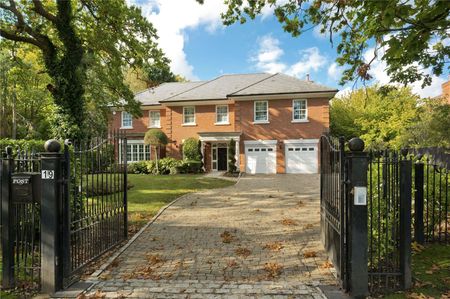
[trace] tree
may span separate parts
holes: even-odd
[[[425,0],[421,1],[371,1],[349,0],[289,0],[285,1],[269,0],[248,1],[234,0],[225,0],[228,7],[227,13],[222,14],[223,21],[227,26],[236,22],[245,23],[248,18],[253,19],[269,6],[274,9],[274,13],[284,30],[296,37],[318,25],[322,34],[328,33],[332,46],[335,35],[339,35],[337,49],[338,57],[336,61],[341,66],[346,65],[350,67],[343,72],[341,84],[360,78],[365,81],[371,78],[370,67],[374,59],[368,62],[363,58],[366,50],[373,48],[373,55],[387,63],[387,72],[390,76],[392,81],[400,82],[405,84],[421,80],[423,86],[431,84],[431,74],[427,73],[428,68],[435,75],[441,75],[445,67],[449,63],[450,47],[444,40],[448,40],[448,31],[450,27],[450,3],[446,1]]]
[[[419,97],[413,94],[409,88],[399,88],[392,86],[374,86],[364,89],[359,89],[341,98],[336,98],[332,99],[330,109],[330,130],[332,135],[337,136],[344,136],[346,140],[356,137],[362,138],[366,144],[368,148],[383,148],[387,146],[397,148],[407,145],[403,137],[407,130],[417,119],[417,105],[419,102]]]
[[[231,139],[229,143],[228,150],[228,171],[231,173],[235,173],[237,169],[236,164],[236,157],[235,159],[236,151],[236,141],[235,143],[234,139]]]
[[[123,0],[102,1],[98,0],[78,0],[34,1],[1,0],[0,5],[2,16],[0,24],[0,35],[6,39],[35,46],[40,50],[45,68],[52,81],[47,86],[57,107],[56,114],[61,136],[79,137],[83,135],[86,112],[86,97],[95,98],[94,104],[103,108],[109,104],[123,105],[136,116],[140,115],[139,105],[134,99],[132,91],[124,82],[124,70],[126,66],[131,68],[146,67],[153,64],[167,63],[162,52],[157,46],[156,41],[157,37],[155,28],[141,15],[141,10],[133,6],[128,7]]]
[[[415,147],[434,147],[432,146],[450,148],[450,106],[445,99],[429,99],[417,108],[417,119],[405,129],[405,133],[403,136],[403,143]]]
[[[168,143],[168,138],[167,136],[162,130],[158,129],[151,129],[146,132],[146,133],[144,137],[144,143],[147,145],[153,146],[155,147],[157,172],[159,173],[158,158],[158,153],[160,149],[161,146],[166,146]]]

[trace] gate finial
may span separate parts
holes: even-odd
[[[355,137],[350,140],[348,144],[349,148],[352,152],[362,152],[364,149],[365,145],[363,140],[357,137]]]
[[[61,145],[58,140],[54,139],[50,139],[45,142],[44,147],[47,152],[51,152],[56,153],[60,151],[61,147]]]

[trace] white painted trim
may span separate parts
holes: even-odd
[[[262,124],[270,124],[270,122],[268,121],[255,121],[251,123],[255,125]]]
[[[183,106],[182,111],[182,125],[185,126],[196,126],[196,110],[195,106],[189,105],[191,106]],[[194,121],[189,123],[186,123],[185,120],[185,109],[188,108],[194,108]]]
[[[293,99],[292,102],[292,122],[308,122],[308,100],[306,99]],[[295,111],[294,106],[294,102],[297,101],[305,101],[305,111],[306,109],[305,115],[305,119],[297,119],[299,120],[294,119],[294,113]]]
[[[226,123],[214,123],[214,125],[219,126],[226,126],[231,124],[228,122]]]
[[[149,110],[148,113],[148,128],[161,128],[161,112],[158,110]],[[152,126],[151,123],[152,119],[151,116],[151,112],[158,112],[159,114],[159,126]]]
[[[187,124],[182,124],[183,127],[194,127],[198,125],[195,123],[185,123]]]
[[[229,141],[232,139],[239,143],[240,139],[239,135],[235,135],[237,136],[220,136],[214,137],[210,136],[206,137],[199,137],[199,140],[205,142],[220,142]]]
[[[307,120],[292,120],[291,123],[309,123],[310,121],[306,119]]]
[[[118,129],[125,130],[133,129],[133,127],[121,127]]]
[[[133,116],[129,113],[125,111],[122,111],[121,114],[121,129],[132,129],[133,127]],[[131,117],[131,126],[123,126],[123,117],[124,113],[128,113]]]
[[[262,100],[257,101],[254,101],[254,124],[257,123],[268,123],[269,121],[269,104],[267,100]],[[266,114],[266,120],[256,120],[256,103],[258,103],[259,102],[266,102],[267,107]]]
[[[234,100],[228,99],[224,99],[222,100],[194,100],[186,101],[166,102],[160,102],[161,105],[166,106],[191,106],[210,105],[223,105],[232,104]]]
[[[338,91],[334,91],[330,92],[326,92],[308,93],[290,93],[284,94],[258,95],[254,95],[236,96],[230,95],[229,98],[230,100],[239,101],[263,100],[270,100],[285,99],[302,98],[306,98],[310,99],[315,98],[326,98],[330,99],[334,97],[337,92]]]
[[[244,143],[246,145],[272,145],[276,146],[277,142],[277,140],[245,140]]]
[[[286,144],[315,144],[317,145],[319,141],[319,139],[286,139],[288,140],[283,140],[283,143]]]
[[[227,104],[223,105],[216,105],[215,108],[216,117],[215,118],[215,123],[213,124],[218,125],[225,125],[229,124],[229,105]],[[217,111],[218,107],[226,107],[227,109],[227,121],[225,122],[218,122],[217,117],[218,119],[218,113]]]

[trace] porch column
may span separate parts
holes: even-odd
[[[204,141],[200,140],[201,144],[200,148],[201,148],[202,159],[203,161],[202,160],[203,166],[203,171],[206,171],[206,165],[205,161],[206,162],[205,156],[204,152],[205,154],[205,145]]]
[[[235,142],[236,146],[236,151],[235,155],[236,163],[237,170],[241,171],[240,170],[240,139],[239,139]]]

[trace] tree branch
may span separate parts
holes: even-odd
[[[52,14],[46,10],[45,9],[40,0],[33,0],[34,7],[33,10],[40,15],[50,21],[54,23],[56,22],[56,16]]]
[[[0,28],[0,36],[10,40],[32,44],[40,48],[42,48],[43,45],[38,41],[35,39],[28,37],[22,36],[12,33]]]

